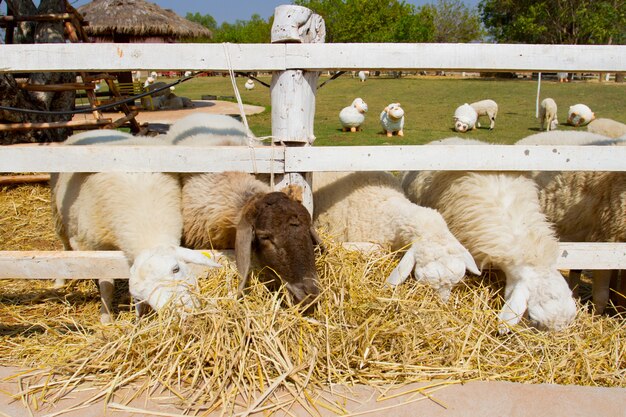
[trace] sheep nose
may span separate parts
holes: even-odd
[[[291,283],[287,284],[287,288],[293,297],[294,303],[301,304],[314,304],[320,293],[316,275],[312,277],[305,277],[300,281],[296,283]]]

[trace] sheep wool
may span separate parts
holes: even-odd
[[[602,135],[611,138],[618,138],[626,135],[626,124],[610,119],[604,118],[600,118],[592,121],[587,125],[587,130],[590,132]]]
[[[490,121],[490,131],[495,127],[495,120],[497,116],[498,110],[498,106],[495,100],[487,99],[476,102],[469,104],[477,113],[477,117],[476,126],[481,127],[480,122],[479,124],[478,119],[482,116],[487,116]]]
[[[470,252],[481,266],[492,265],[506,274],[505,305],[499,315],[501,322],[499,329],[501,333],[507,332],[510,326],[517,324],[527,310],[531,321],[540,328],[559,330],[569,325],[576,315],[576,306],[566,282],[555,266],[558,254],[558,243],[550,224],[542,214],[535,183],[519,174],[482,172],[423,171],[405,173],[402,182],[403,188],[409,199],[415,203],[439,210],[453,233]],[[458,138],[450,138],[430,143],[442,145],[488,145],[483,142]]]
[[[351,173],[317,172],[313,174],[314,220],[314,226],[325,230],[339,241],[365,241],[387,246],[394,250],[407,250],[398,265],[386,281],[395,286],[404,281],[413,270],[416,279],[431,286],[445,301],[449,296],[452,287],[464,277],[466,268],[473,273],[479,273],[477,266],[469,253],[450,232],[444,220],[437,211],[415,205],[408,201],[401,191],[398,179],[389,173],[381,172],[361,172]]]
[[[544,130],[544,126],[546,131],[555,130],[558,124],[557,115],[557,105],[553,98],[547,98],[541,101],[539,112],[539,117],[541,124],[541,130]]]

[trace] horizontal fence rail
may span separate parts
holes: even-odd
[[[117,279],[129,279],[129,264],[122,251],[71,251],[67,252],[49,251],[0,251],[0,279],[14,278],[23,279],[52,279],[56,278],[75,279],[110,278]],[[617,244],[599,243],[574,243],[564,242],[559,244],[560,255],[557,260],[557,269],[582,269],[591,265],[596,269],[618,269],[626,267],[624,260],[626,256],[626,243]],[[209,252],[214,259],[223,263],[234,262],[234,250],[228,250],[220,251],[209,250],[200,252]],[[353,250],[368,251],[374,251],[379,247],[373,244],[355,242],[345,245]]]
[[[371,43],[323,44],[115,44],[38,44],[0,45],[0,72],[36,71],[41,72],[68,71],[178,70],[199,70],[225,71],[231,68],[237,71],[279,71],[293,69],[316,70],[350,70],[354,69],[405,70],[414,69],[472,71],[534,71],[605,72],[626,71],[626,45],[540,45],[504,44]]]
[[[256,147],[114,146],[59,146],[18,145],[0,147],[0,172],[98,172],[102,171],[121,172],[209,172],[240,171],[252,173],[276,173],[334,171],[436,170],[470,170],[529,171],[533,170],[554,171],[626,171],[626,146],[579,146],[493,145],[489,146],[439,145],[291,147],[278,146]]]

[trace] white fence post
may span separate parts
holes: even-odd
[[[273,72],[270,90],[272,107],[272,134],[274,142],[283,143],[289,146],[310,146],[315,139],[314,132],[315,98],[319,71],[291,70]],[[284,5],[276,7],[273,26],[271,32],[271,43],[323,43],[325,39],[325,25],[323,19],[309,9],[301,6],[289,5]],[[303,203],[309,212],[313,215],[313,202],[311,184],[311,176],[306,174],[306,180],[300,173],[288,173],[279,178],[277,189],[293,184],[303,187]]]

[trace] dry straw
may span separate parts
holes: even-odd
[[[131,411],[129,404],[132,399],[174,396],[183,413],[202,414],[217,410],[225,414],[244,415],[263,410],[270,413],[295,403],[314,415],[320,408],[340,414],[347,412],[342,405],[315,394],[327,390],[334,384],[383,386],[433,380],[455,383],[477,379],[523,382],[611,386],[626,386],[626,322],[621,317],[595,317],[581,310],[572,326],[560,333],[541,332],[522,324],[507,336],[497,336],[497,312],[500,307],[501,284],[492,279],[471,279],[454,290],[448,303],[442,303],[431,290],[412,281],[393,290],[383,284],[398,259],[391,253],[364,254],[347,250],[328,241],[329,253],[319,257],[317,265],[324,291],[315,314],[304,316],[278,293],[271,293],[259,284],[242,300],[235,299],[236,271],[232,267],[210,272],[201,282],[202,307],[185,320],[171,314],[153,315],[137,321],[129,308],[123,310],[113,325],[103,326],[98,323],[98,299],[94,284],[84,282],[57,292],[49,290],[50,282],[3,281],[0,288],[0,321],[7,330],[2,333],[0,355],[7,364],[42,368],[29,377],[22,375],[23,396],[31,405],[52,402],[84,386],[92,387],[94,394],[77,408],[103,399],[119,410]],[[133,391],[120,400],[120,393],[132,385]]]

